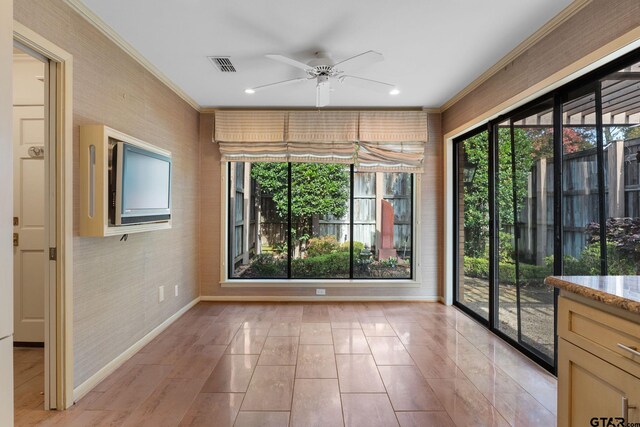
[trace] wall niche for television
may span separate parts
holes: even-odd
[[[89,125],[80,127],[80,236],[101,237],[122,235],[171,228],[171,185],[173,169],[171,152],[154,146],[148,143],[103,125]]]

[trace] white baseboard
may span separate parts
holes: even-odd
[[[156,337],[186,312],[200,301],[200,297],[197,297],[159,325],[138,341],[106,365],[84,382],[73,390],[74,403],[78,401],[109,375],[112,373],[141,349]]]
[[[200,301],[207,301],[261,302],[270,301],[276,302],[281,301],[333,301],[337,302],[374,301],[408,301],[431,302],[439,302],[441,297],[435,296],[201,296]]]

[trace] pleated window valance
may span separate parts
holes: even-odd
[[[354,163],[361,170],[376,170],[421,172],[424,155],[424,145],[427,141],[427,113],[419,111],[251,111],[220,111],[215,113],[214,141],[219,143],[223,161],[284,161],[303,162]]]
[[[360,113],[358,164],[360,170],[387,171],[421,171],[424,158],[424,143],[428,142],[427,127],[427,114],[420,111],[368,111]]]
[[[354,163],[356,148],[356,143],[358,139],[358,112],[342,111],[298,111],[289,113],[289,118],[286,136],[287,146],[290,161],[299,162]]]
[[[214,139],[219,145],[223,161],[238,161],[245,162],[268,161],[287,161],[287,147],[284,137],[287,112],[283,111],[220,111],[215,113],[214,134]]]

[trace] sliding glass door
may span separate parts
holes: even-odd
[[[498,220],[498,270],[497,329],[540,358],[552,364],[554,354],[554,291],[544,284],[544,278],[553,274],[554,255],[553,228],[554,223],[553,210],[553,106],[549,100],[498,125],[497,136],[497,159],[498,171],[496,215]]]
[[[604,247],[606,262],[606,272],[610,275],[640,275],[640,61],[636,61],[604,77],[600,82],[600,90],[602,98],[602,109],[601,113],[602,129],[604,190],[606,197],[602,207],[606,215],[606,221],[602,222],[601,238],[605,243]]]
[[[549,370],[555,370],[555,318],[556,292],[543,283],[549,275],[634,275],[640,273],[640,89],[640,51],[636,51],[590,74],[454,140],[455,255],[456,305],[474,317]]]
[[[457,174],[456,184],[458,188],[457,204],[458,208],[458,264],[457,274],[459,286],[457,288],[457,301],[485,320],[489,320],[489,298],[490,294],[489,279],[489,193],[488,189],[489,169],[489,148],[487,131],[482,131],[460,141],[456,146],[457,152]]]

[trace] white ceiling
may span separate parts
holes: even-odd
[[[202,106],[223,107],[250,107],[261,106],[310,107],[315,105],[315,88],[308,82],[246,95],[244,89],[273,82],[304,76],[304,72],[266,58],[264,54],[279,53],[306,62],[318,51],[327,51],[338,61],[368,50],[381,52],[386,60],[352,74],[396,84],[402,92],[397,96],[341,85],[332,93],[331,107],[439,107],[465,87],[568,5],[572,0],[327,0],[320,1],[298,0],[82,0],[88,7],[178,86]],[[218,72],[206,58],[212,55],[230,56],[238,71],[234,74]]]

